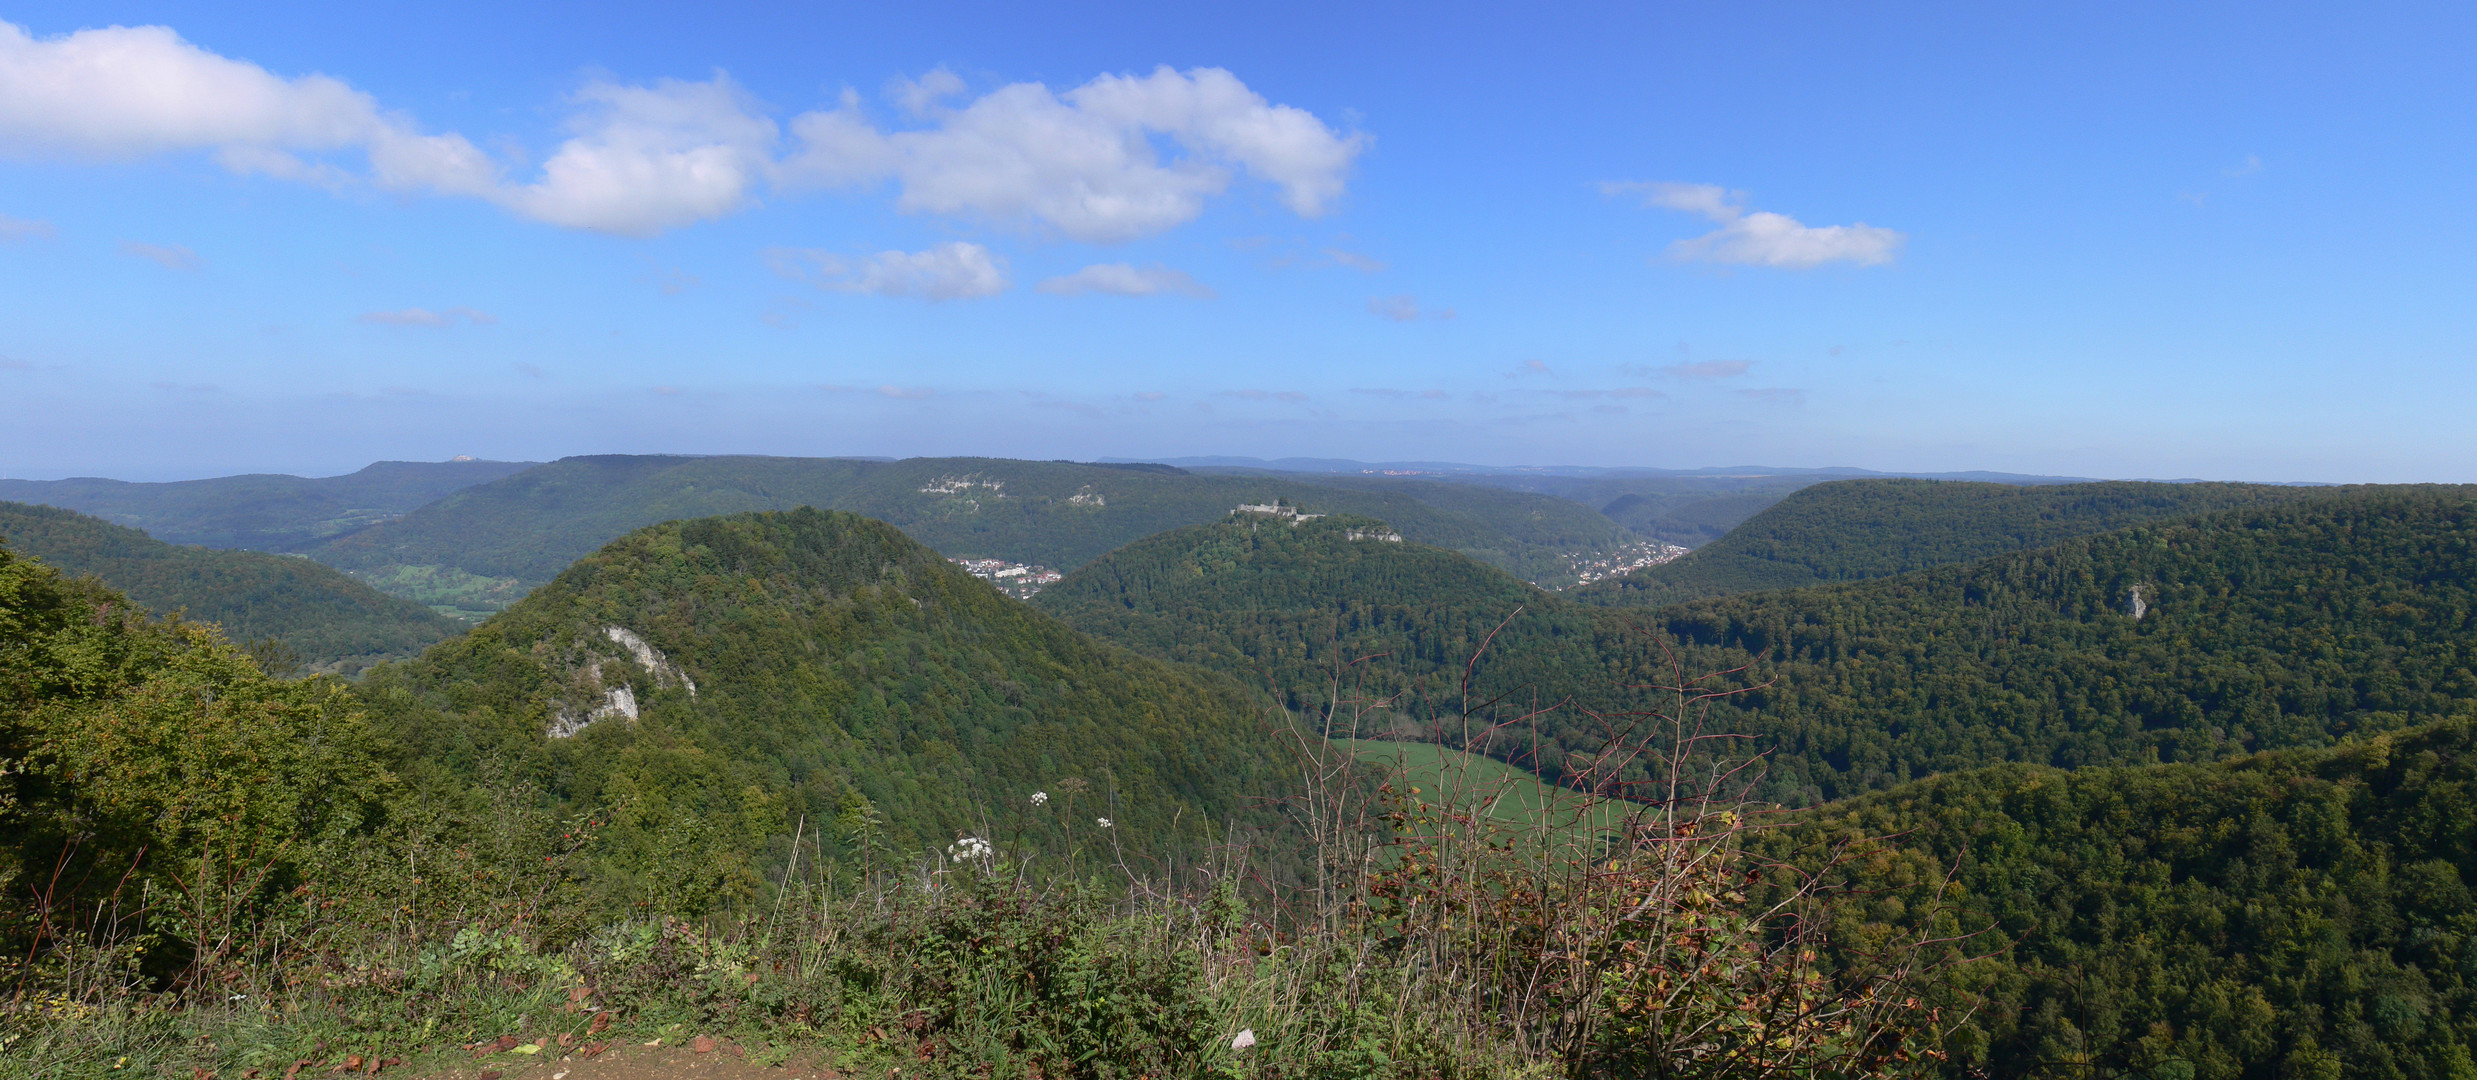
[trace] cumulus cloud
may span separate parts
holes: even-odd
[[[48,239],[56,235],[56,229],[46,221],[21,219],[0,213],[0,243],[12,243],[35,239]]]
[[[365,154],[375,183],[397,190],[431,189],[462,194],[485,194],[496,180],[488,158],[461,136],[424,136],[404,117],[381,110],[372,98],[324,74],[287,78],[195,47],[166,26],[109,27],[38,40],[21,27],[0,21],[0,153],[119,160],[167,151],[210,150],[232,171],[324,182],[339,174],[333,168],[296,155],[358,149]]]
[[[1730,378],[1744,375],[1752,365],[1752,361],[1737,360],[1715,361],[1682,362],[1662,366],[1659,371],[1673,378],[1695,380],[1704,380]]]
[[[1703,236],[1676,241],[1669,246],[1668,255],[1675,260],[1802,269],[1838,262],[1875,266],[1892,262],[1907,237],[1894,230],[1864,224],[1808,226],[1780,213],[1746,210],[1743,192],[1732,192],[1715,185],[1660,182],[1612,182],[1601,185],[1608,195],[1637,194],[1648,205],[1700,215],[1720,225]]]
[[[641,236],[725,215],[751,204],[761,190],[896,183],[903,210],[1024,224],[1082,241],[1115,242],[1150,235],[1192,219],[1240,173],[1272,185],[1285,205],[1302,216],[1321,216],[1341,195],[1365,136],[1340,134],[1306,110],[1270,103],[1222,68],[1101,76],[1060,94],[1039,83],[1013,83],[956,107],[947,103],[968,88],[943,68],[895,87],[895,102],[924,127],[887,131],[863,115],[857,94],[780,124],[726,76],[635,85],[596,80],[570,95],[568,133],[531,178],[510,180],[507,166],[458,133],[431,133],[338,78],[316,74],[288,77],[202,49],[165,26],[113,27],[38,39],[22,27],[0,21],[0,155],[106,160],[175,152],[206,152],[231,171],[340,188],[367,184],[387,191],[480,197],[528,218],[574,228]]]
[[[203,260],[190,248],[180,245],[160,245],[124,240],[117,246],[123,254],[152,261],[168,269],[180,271],[194,271],[203,267]]]
[[[778,128],[723,74],[701,83],[666,78],[644,88],[597,81],[571,97],[581,111],[569,122],[572,135],[543,165],[540,178],[531,184],[498,190],[494,198],[525,216],[558,225],[627,234],[649,234],[734,212],[748,203],[753,188],[770,168]]]
[[[1287,208],[1305,217],[1321,216],[1343,192],[1350,165],[1367,144],[1364,135],[1341,136],[1305,109],[1271,104],[1225,69],[1203,68],[1180,72],[1164,66],[1145,76],[1104,75],[1059,95],[1040,83],[1008,84],[956,109],[933,105],[960,88],[960,81],[936,72],[897,91],[899,102],[934,113],[934,127],[883,132],[862,113],[857,97],[847,94],[838,107],[799,115],[788,125],[799,145],[780,165],[785,182],[845,187],[894,180],[901,209],[1029,225],[1085,242],[1113,243],[1157,233],[1198,216],[1205,200],[1226,191],[1235,169],[1274,185]],[[1175,144],[1183,153],[1165,161],[1155,139]]]
[[[815,249],[770,249],[765,256],[777,272],[825,290],[920,298],[933,301],[989,297],[1002,292],[1011,284],[1005,275],[1005,260],[977,244],[951,241],[920,252],[887,251],[855,260]]]
[[[1036,286],[1040,291],[1056,295],[1075,295],[1094,293],[1134,297],[1173,293],[1199,298],[1213,298],[1216,293],[1185,273],[1156,263],[1141,268],[1125,263],[1089,265],[1072,274],[1046,279]]]
[[[467,307],[452,307],[435,311],[421,308],[409,308],[396,311],[377,311],[365,313],[357,317],[356,321],[378,325],[421,327],[448,327],[460,322],[471,325],[491,325],[498,321],[494,315]],[[532,373],[539,377],[537,369]]]

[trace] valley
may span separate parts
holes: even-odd
[[[1647,855],[1661,828],[1713,859],[1751,859],[1742,901],[1810,912],[1828,977],[1861,978],[1885,942],[1916,939],[1912,999],[1967,1021],[1931,1030],[1954,1075],[2027,1075],[2062,1054],[2134,1075],[2244,1076],[2324,1067],[2445,1076],[2477,1021],[2465,956],[2477,840],[2466,790],[2477,689],[2477,488],[1839,480],[1804,484],[1688,554],[1560,496],[1424,478],[1338,483],[1148,467],[953,459],[584,458],[516,470],[284,554],[177,544],[61,508],[2,503],[11,759],[9,881],[38,866],[140,865],[165,889],[207,868],[151,861],[146,849],[255,842],[272,880],[339,913],[289,916],[336,950],[415,948],[384,933],[460,934],[517,910],[548,934],[520,947],[622,978],[602,937],[651,914],[715,928],[785,905],[836,919],[930,918],[883,899],[896,881],[1083,884],[1007,910],[1116,926],[1103,907],[1168,889],[1218,889],[1241,926],[1279,930],[1352,849],[1351,903],[1407,933],[1426,922],[1392,898],[1433,874],[1438,916],[1534,896],[1521,918],[1569,919],[1598,876],[1504,895],[1453,883]],[[902,937],[834,946],[857,973],[929,963]],[[804,968],[755,1028],[782,1034],[796,996],[861,991]],[[455,597],[456,620],[369,586]],[[1575,552],[1642,564],[1586,582]],[[215,520],[278,520],[237,500]],[[247,909],[276,919],[290,891]]]

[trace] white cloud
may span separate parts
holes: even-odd
[[[664,79],[647,88],[597,82],[582,89],[572,99],[585,108],[569,125],[574,134],[543,164],[541,178],[530,185],[498,191],[495,199],[529,217],[559,225],[642,236],[731,213],[746,205],[758,180],[770,170],[777,129],[729,79],[719,73],[707,83]]]
[[[1893,261],[1906,238],[1898,231],[1861,224],[1809,227],[1783,214],[1744,209],[1744,194],[1712,185],[1659,182],[1613,182],[1600,185],[1604,194],[1640,194],[1645,204],[1696,214],[1718,223],[1720,227],[1704,236],[1675,241],[1667,251],[1676,260],[1805,269],[1836,261],[1878,266]]]
[[[924,118],[939,112],[945,99],[968,91],[968,85],[950,70],[941,66],[926,73],[918,80],[898,79],[890,86],[889,95],[907,115]]]
[[[118,249],[124,254],[153,261],[166,268],[179,271],[194,271],[203,267],[203,260],[190,248],[180,245],[160,245],[131,241],[121,241]]]
[[[936,127],[882,133],[860,113],[857,98],[848,94],[836,109],[803,114],[789,123],[800,148],[781,164],[786,182],[854,186],[893,178],[902,209],[1042,227],[1080,241],[1110,243],[1153,234],[1195,218],[1206,199],[1226,191],[1233,167],[1277,186],[1286,207],[1303,216],[1320,216],[1342,193],[1351,163],[1367,143],[1364,135],[1340,136],[1304,109],[1270,104],[1224,69],[1204,68],[1182,73],[1163,66],[1148,76],[1102,76],[1060,95],[1038,82],[1005,85],[959,108],[938,111]],[[933,102],[959,88],[959,81],[934,73],[897,91],[906,108]],[[1174,143],[1186,153],[1164,162],[1154,137]]]
[[[1057,295],[1074,295],[1096,293],[1134,297],[1173,293],[1199,298],[1212,298],[1216,293],[1183,272],[1157,264],[1139,268],[1125,263],[1089,265],[1074,273],[1044,280],[1036,286],[1040,291]]]
[[[445,327],[454,325],[460,321],[472,325],[491,325],[498,321],[495,316],[467,307],[452,307],[436,311],[420,308],[409,308],[398,311],[377,311],[365,313],[357,317],[356,321],[372,324],[398,326]],[[539,369],[532,373],[539,377]]]
[[[863,117],[857,95],[791,120],[795,151],[783,156],[780,125],[725,76],[630,85],[598,80],[572,94],[569,133],[530,180],[508,180],[505,166],[460,134],[432,134],[339,79],[316,74],[288,78],[192,45],[167,26],[113,27],[39,39],[21,27],[0,21],[0,155],[114,159],[203,150],[230,171],[339,188],[356,186],[481,198],[528,218],[567,227],[640,236],[734,213],[766,187],[862,186],[893,179],[904,210],[1028,225],[1082,241],[1113,242],[1149,235],[1191,220],[1241,172],[1275,186],[1283,203],[1301,216],[1320,216],[1339,198],[1366,136],[1338,134],[1305,110],[1270,103],[1221,68],[1102,76],[1059,95],[1038,82],[1007,85],[957,107],[946,102],[968,88],[944,68],[893,88],[899,106],[926,127],[887,131]]]
[[[917,253],[888,251],[855,260],[813,249],[771,249],[765,255],[776,272],[826,290],[924,298],[933,301],[989,297],[1002,292],[1009,286],[1004,259],[975,244],[951,241]]]
[[[324,182],[340,175],[333,167],[297,158],[296,154],[356,149],[366,152],[375,181],[386,188],[478,194],[488,190],[494,177],[487,158],[460,136],[423,136],[405,118],[381,111],[372,98],[324,74],[285,79],[257,66],[198,49],[164,26],[111,27],[38,40],[21,27],[0,21],[0,152],[107,160],[183,150],[211,150],[232,171]]]
[[[19,242],[32,239],[49,239],[56,235],[56,229],[46,221],[21,219],[0,213],[0,243]]]

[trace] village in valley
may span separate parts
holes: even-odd
[[[950,558],[949,560],[973,575],[990,582],[1008,595],[1020,599],[1028,599],[1048,585],[1061,580],[1062,572],[1040,565],[1019,563],[993,558]]]

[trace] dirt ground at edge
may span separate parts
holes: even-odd
[[[674,1045],[666,1039],[663,1046],[649,1047],[633,1042],[616,1042],[598,1055],[586,1057],[572,1053],[539,1061],[500,1053],[468,1063],[429,1061],[405,1070],[406,1080],[620,1080],[844,1080],[901,1074],[831,1067],[813,1052],[797,1053],[776,1067],[749,1061],[745,1049],[724,1041],[711,1051],[700,1053],[688,1045]],[[308,1069],[300,1080],[310,1080]]]

